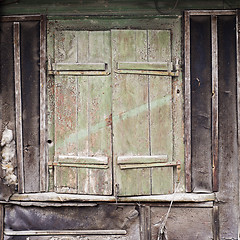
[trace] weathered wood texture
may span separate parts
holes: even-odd
[[[185,239],[185,240],[200,239],[213,239],[212,218],[212,208],[175,208],[173,207],[170,212],[169,217],[166,224],[167,232],[168,239],[180,240]],[[162,223],[169,208],[157,207],[151,207],[151,239],[158,239],[158,233]]]
[[[55,178],[56,190],[59,192],[69,192],[85,194],[97,194],[110,195],[112,192],[111,135],[111,77],[107,76],[73,76],[55,76],[55,156],[64,155],[87,157],[97,157],[106,156],[109,162],[107,170],[101,169],[60,167],[56,167]],[[70,63],[88,64],[93,63],[107,63],[108,68],[111,69],[110,48],[110,32],[106,31],[91,32],[87,31],[60,31],[56,33],[55,46],[55,62],[63,64]]]
[[[33,22],[27,22],[21,23],[21,55],[22,99],[23,132],[24,164],[24,170],[25,192],[38,192],[40,189],[40,178],[39,174],[40,170],[40,154],[40,107],[40,72],[39,67],[40,55],[40,25],[38,21]]]
[[[172,158],[172,101],[171,78],[167,77],[140,75],[122,74],[115,73],[113,78],[113,148],[116,171],[116,182],[119,186],[118,196],[127,195],[146,195],[167,193],[172,191],[173,183],[173,179],[172,167],[168,168],[141,168],[121,170],[117,163],[117,158],[125,155],[136,156],[153,155],[166,154],[169,162]],[[158,30],[153,31],[139,30],[113,30],[112,35],[113,67],[119,62],[171,62],[171,50],[170,31]]]
[[[0,240],[3,240],[4,238],[4,205],[0,204]]]
[[[106,229],[106,234],[109,234],[107,239],[111,238],[114,239],[120,237],[117,233],[125,234],[123,239],[128,239],[133,240],[140,239],[140,227],[139,212],[136,206],[124,206],[112,204],[101,204],[103,205],[79,207],[44,207],[40,208],[36,207],[30,207],[26,208],[17,206],[7,206],[5,212],[5,229],[8,230],[18,231],[35,230],[42,230],[63,231],[65,230],[72,231],[82,230],[83,234],[77,234],[84,237],[84,231],[89,234],[92,230],[96,232],[99,231],[99,235],[103,233]],[[103,235],[101,239],[105,239]],[[20,239],[20,237],[16,237],[16,239]],[[98,234],[96,233],[95,239]]]
[[[153,1],[143,0],[107,0],[103,2],[95,0],[81,1],[73,0],[67,3],[62,0],[58,0],[57,2],[53,0],[49,1],[39,1],[22,0],[21,2],[10,4],[3,5],[2,14],[6,15],[15,14],[40,14],[38,13],[53,15],[67,15],[88,14],[95,15],[100,13],[112,15],[113,14],[126,14],[130,15],[145,14],[159,14]],[[183,10],[188,9],[230,9],[239,8],[240,5],[238,1],[233,0],[223,1],[213,0],[209,1],[199,0],[195,0],[194,2],[190,0],[182,0],[181,2],[177,2],[177,5],[175,0],[158,1],[159,10],[161,15],[177,14],[181,14]]]
[[[237,133],[237,99],[236,92],[237,94],[236,59],[236,23],[235,16],[218,16],[218,43],[219,45],[218,50],[219,58],[219,179],[221,179],[219,183],[219,192],[217,195],[218,199],[224,204],[219,204],[220,236],[221,239],[237,239],[238,237],[238,198],[238,156]]]
[[[193,192],[208,192],[212,191],[212,166],[211,162],[212,157],[211,150],[211,126],[212,124],[211,105],[212,90],[211,81],[211,18],[207,16],[206,17],[200,16],[190,16],[190,22],[191,30],[190,28],[191,60],[191,114],[192,119],[191,128],[191,139],[192,147],[191,145],[192,169],[192,188]]]
[[[15,126],[16,121],[15,120],[15,102],[14,69],[14,62],[13,55],[14,57],[13,42],[13,23],[0,23],[0,67],[1,65],[0,72],[0,139],[2,139],[2,134],[5,128],[6,127],[13,131],[13,138],[16,139]],[[7,200],[11,195],[14,191],[14,186],[10,187],[8,185],[4,184],[2,179],[3,175],[2,168],[0,168],[0,200]],[[16,167],[16,161],[13,166]]]

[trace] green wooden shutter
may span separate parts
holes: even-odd
[[[68,192],[83,194],[93,194],[112,195],[112,156],[111,133],[111,78],[108,72],[111,67],[110,31],[57,31],[55,38],[55,61],[52,65],[52,73],[55,74],[55,142],[54,179],[55,191],[60,192]]]
[[[171,193],[173,190],[173,166],[176,164],[172,162],[173,148],[172,115],[172,78],[168,76],[164,76],[152,75],[155,70],[167,70],[171,71],[171,33],[167,30],[113,30],[111,33],[113,64],[114,69],[113,84],[113,146],[115,173],[115,183],[119,196],[162,194]]]

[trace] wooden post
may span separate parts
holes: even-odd
[[[189,12],[185,12],[185,164],[186,188],[186,192],[190,192],[192,191],[191,186],[191,95],[190,74],[190,19]]]
[[[18,189],[19,193],[24,193],[24,182],[23,161],[23,141],[22,120],[22,106],[21,85],[21,76],[20,55],[20,23],[18,22],[14,22],[13,32],[14,42],[14,62],[15,84],[15,97],[16,119],[16,132],[17,154],[18,176]]]

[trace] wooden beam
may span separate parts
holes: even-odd
[[[117,163],[120,164],[131,164],[152,163],[166,163],[168,160],[168,156],[166,155],[156,155],[154,156],[121,156],[117,157]]]
[[[125,235],[127,234],[126,230],[31,230],[21,231],[5,230],[4,233],[5,235],[12,236],[29,236],[33,235],[35,236],[39,236],[44,235],[42,236],[55,235]]]
[[[52,192],[44,193],[22,194],[13,194],[9,201],[22,201],[45,202],[67,202],[72,201],[76,202],[80,201],[80,202],[84,201],[99,202],[116,202],[116,199],[114,196],[108,196],[90,195],[68,194],[59,194]],[[174,202],[207,202],[215,200],[215,196],[213,193],[209,194],[182,193],[175,193],[174,198]],[[173,198],[173,194],[167,194],[165,195],[140,196],[130,197],[118,197],[117,200],[119,202],[171,202]]]
[[[171,71],[172,69],[172,63],[164,62],[118,62],[118,70],[155,70],[157,71],[162,70]]]
[[[191,182],[191,94],[190,73],[190,19],[189,12],[185,12],[185,37],[184,41],[185,47],[185,170],[186,188],[186,192],[190,192],[192,191]]]
[[[213,181],[213,191],[218,191],[219,178],[218,175],[219,170],[218,151],[218,50],[217,29],[217,16],[213,16],[211,17],[212,37],[212,159]]]
[[[20,23],[18,22],[14,22],[13,26],[14,50],[14,63],[15,85],[15,97],[16,119],[16,133],[17,155],[18,177],[18,189],[19,193],[24,193],[24,180],[23,159],[23,140],[22,119],[22,106],[21,85],[21,78],[20,47]]]
[[[219,221],[219,210],[218,206],[213,206],[213,227],[212,225],[213,231],[213,240],[220,240],[219,231],[219,226],[220,228]]]
[[[105,71],[106,69],[107,63],[55,63],[53,64],[52,65],[52,70],[63,71]]]
[[[40,191],[42,192],[46,191],[47,179],[47,167],[46,148],[46,140],[47,142],[46,135],[46,20],[44,16],[41,16],[40,25]]]

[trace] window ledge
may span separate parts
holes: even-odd
[[[88,195],[66,194],[60,194],[52,192],[46,193],[40,193],[18,194],[13,194],[9,201],[23,201],[46,202],[44,201],[53,202],[67,202],[71,201],[86,202],[116,202],[116,198],[113,196],[108,196]],[[174,202],[206,202],[215,200],[215,194],[213,193],[206,194],[186,193],[176,193],[175,195],[171,194],[165,195],[139,196],[127,197],[118,197],[117,202],[170,202],[174,199]]]

